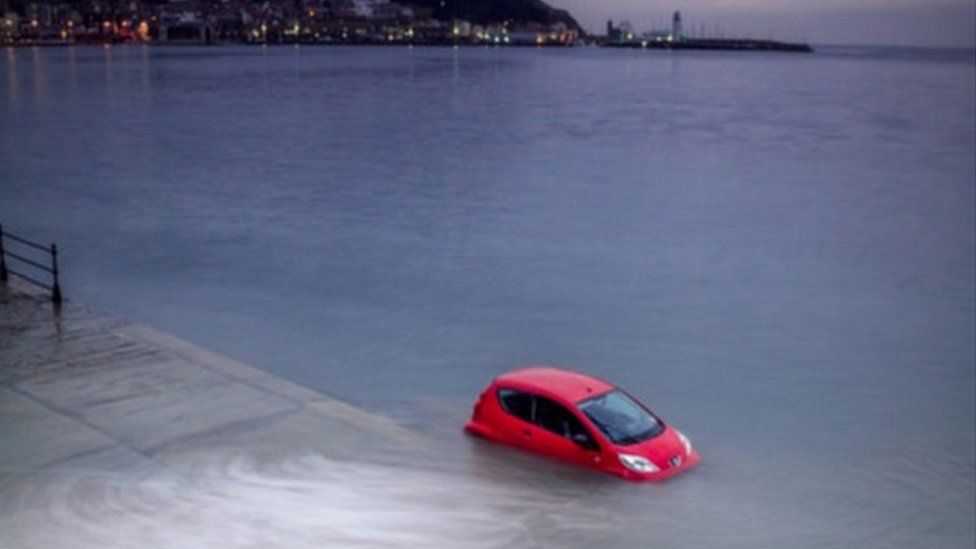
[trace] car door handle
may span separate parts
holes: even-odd
[[[531,437],[532,434],[530,430],[526,429],[523,430],[523,435],[526,437]]]

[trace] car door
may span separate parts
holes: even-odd
[[[576,463],[591,466],[598,465],[602,459],[598,442],[574,413],[555,400],[539,395],[534,395],[533,422],[538,428],[533,434],[532,442],[536,450],[551,456]]]

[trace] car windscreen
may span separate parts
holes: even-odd
[[[659,434],[664,430],[664,425],[624,392],[615,390],[580,402],[577,406],[603,433],[612,443],[623,445],[635,444],[651,438]]]

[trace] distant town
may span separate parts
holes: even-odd
[[[444,10],[445,2],[395,2],[387,0],[297,0],[275,1],[225,0],[155,0],[59,2],[0,0],[0,12],[3,16],[0,41],[8,45],[91,43],[109,44],[120,43],[205,44],[241,43],[262,44],[297,43],[322,44],[474,44],[567,46],[576,44],[584,34],[572,18],[556,9],[551,13],[528,10],[524,12],[498,11],[499,16],[514,15],[503,19],[474,21],[463,18],[463,10]],[[456,11],[459,17],[452,17],[446,11]]]
[[[541,0],[511,0],[506,2],[450,0],[263,0],[123,0],[49,1],[0,0],[0,42],[8,47],[85,44],[312,44],[414,45],[473,45],[557,47],[592,45],[629,48],[812,51],[806,44],[791,44],[771,40],[733,39],[686,35],[680,12],[674,12],[669,28],[635,31],[629,23],[608,21],[605,35],[587,35],[568,12],[552,8]]]

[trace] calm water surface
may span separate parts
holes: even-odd
[[[430,492],[418,481],[417,498],[484,497],[495,509],[467,522],[515,529],[516,537],[542,546],[971,547],[976,536],[976,356],[974,352],[974,156],[976,125],[973,52],[825,49],[814,55],[566,50],[335,48],[116,48],[10,49],[0,56],[0,219],[6,228],[62,244],[66,294],[106,312],[136,319],[401,421],[438,442],[428,463],[404,463],[404,470],[435,470],[458,489]],[[523,363],[553,363],[591,372],[628,388],[692,438],[704,461],[695,472],[660,486],[636,486],[495,449],[458,434],[474,396],[494,375]],[[274,496],[260,492],[252,501],[259,507]]]

